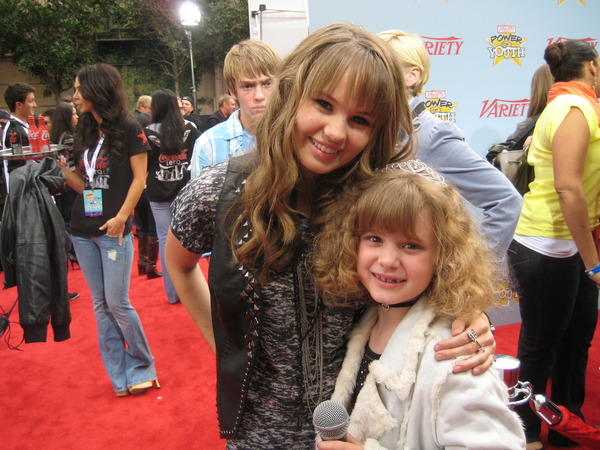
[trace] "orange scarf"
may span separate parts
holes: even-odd
[[[600,104],[593,89],[588,84],[578,81],[572,81],[568,82],[556,82],[551,88],[548,94],[548,104],[557,97],[561,95],[569,94],[572,95],[577,95],[588,100],[598,117],[599,123],[600,126]]]

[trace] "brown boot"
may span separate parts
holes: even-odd
[[[146,275],[147,268],[148,262],[147,256],[148,242],[148,238],[149,236],[147,232],[138,232],[138,249],[139,257],[137,262],[138,270],[138,275]]]
[[[158,239],[154,237],[148,237],[147,258],[146,275],[148,279],[152,279],[157,278],[163,275],[157,270],[156,265],[157,260],[158,256],[158,252],[159,248]]]

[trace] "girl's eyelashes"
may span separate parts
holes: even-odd
[[[359,125],[368,127],[371,126],[371,121],[370,121],[364,117],[360,116],[356,116],[352,118],[352,121]]]
[[[319,98],[318,98],[314,100],[316,104],[322,108],[327,110],[331,110],[332,108],[331,103],[323,99]]]
[[[372,125],[371,120],[364,116],[360,115],[355,115],[357,116],[352,116],[349,120],[358,126],[363,127],[369,127]],[[313,100],[321,109],[329,112],[333,110],[333,106],[331,102],[323,98],[317,98]]]
[[[361,236],[361,239],[370,243],[380,244],[384,241],[379,235],[370,233],[366,233]],[[410,250],[418,250],[424,247],[417,242],[413,241],[407,241],[398,246]]]
[[[379,236],[372,234],[366,234],[362,236],[362,239],[368,241],[372,243],[381,243],[382,241],[382,240]]]

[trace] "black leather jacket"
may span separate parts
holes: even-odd
[[[262,305],[262,296],[261,287],[248,271],[240,269],[232,257],[230,243],[224,231],[231,229],[231,223],[224,223],[227,219],[231,220],[234,215],[227,213],[233,201],[237,196],[241,185],[247,176],[240,163],[241,158],[230,158],[227,173],[217,210],[214,242],[209,273],[209,283],[211,294],[211,305],[213,328],[216,343],[217,369],[217,401],[219,424],[222,439],[235,439],[243,412],[248,383],[251,374],[261,329]]]
[[[11,171],[9,179],[9,192],[2,218],[2,226],[0,232],[0,254],[5,275],[5,288],[16,286],[18,291],[20,324],[24,331],[24,338],[26,343],[46,341],[48,323],[51,318],[55,341],[62,341],[70,338],[69,326],[71,319],[67,290],[67,248],[68,238],[63,219],[51,196],[63,189],[65,178],[61,170],[51,158],[46,158],[39,163],[28,164]]]

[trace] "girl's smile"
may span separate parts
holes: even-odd
[[[295,153],[300,162],[305,175],[312,177],[328,173],[349,163],[365,148],[371,137],[373,119],[371,113],[365,109],[363,105],[357,105],[349,94],[347,74],[330,94],[323,94],[300,104],[296,118],[295,128],[296,144]]]
[[[409,238],[404,232],[370,231],[362,234],[359,243],[357,261],[357,272],[361,282],[376,302],[390,305],[411,300],[417,297],[426,290],[432,280],[434,271],[435,238],[431,223],[429,210],[424,210],[419,216],[415,225],[418,236]]]

